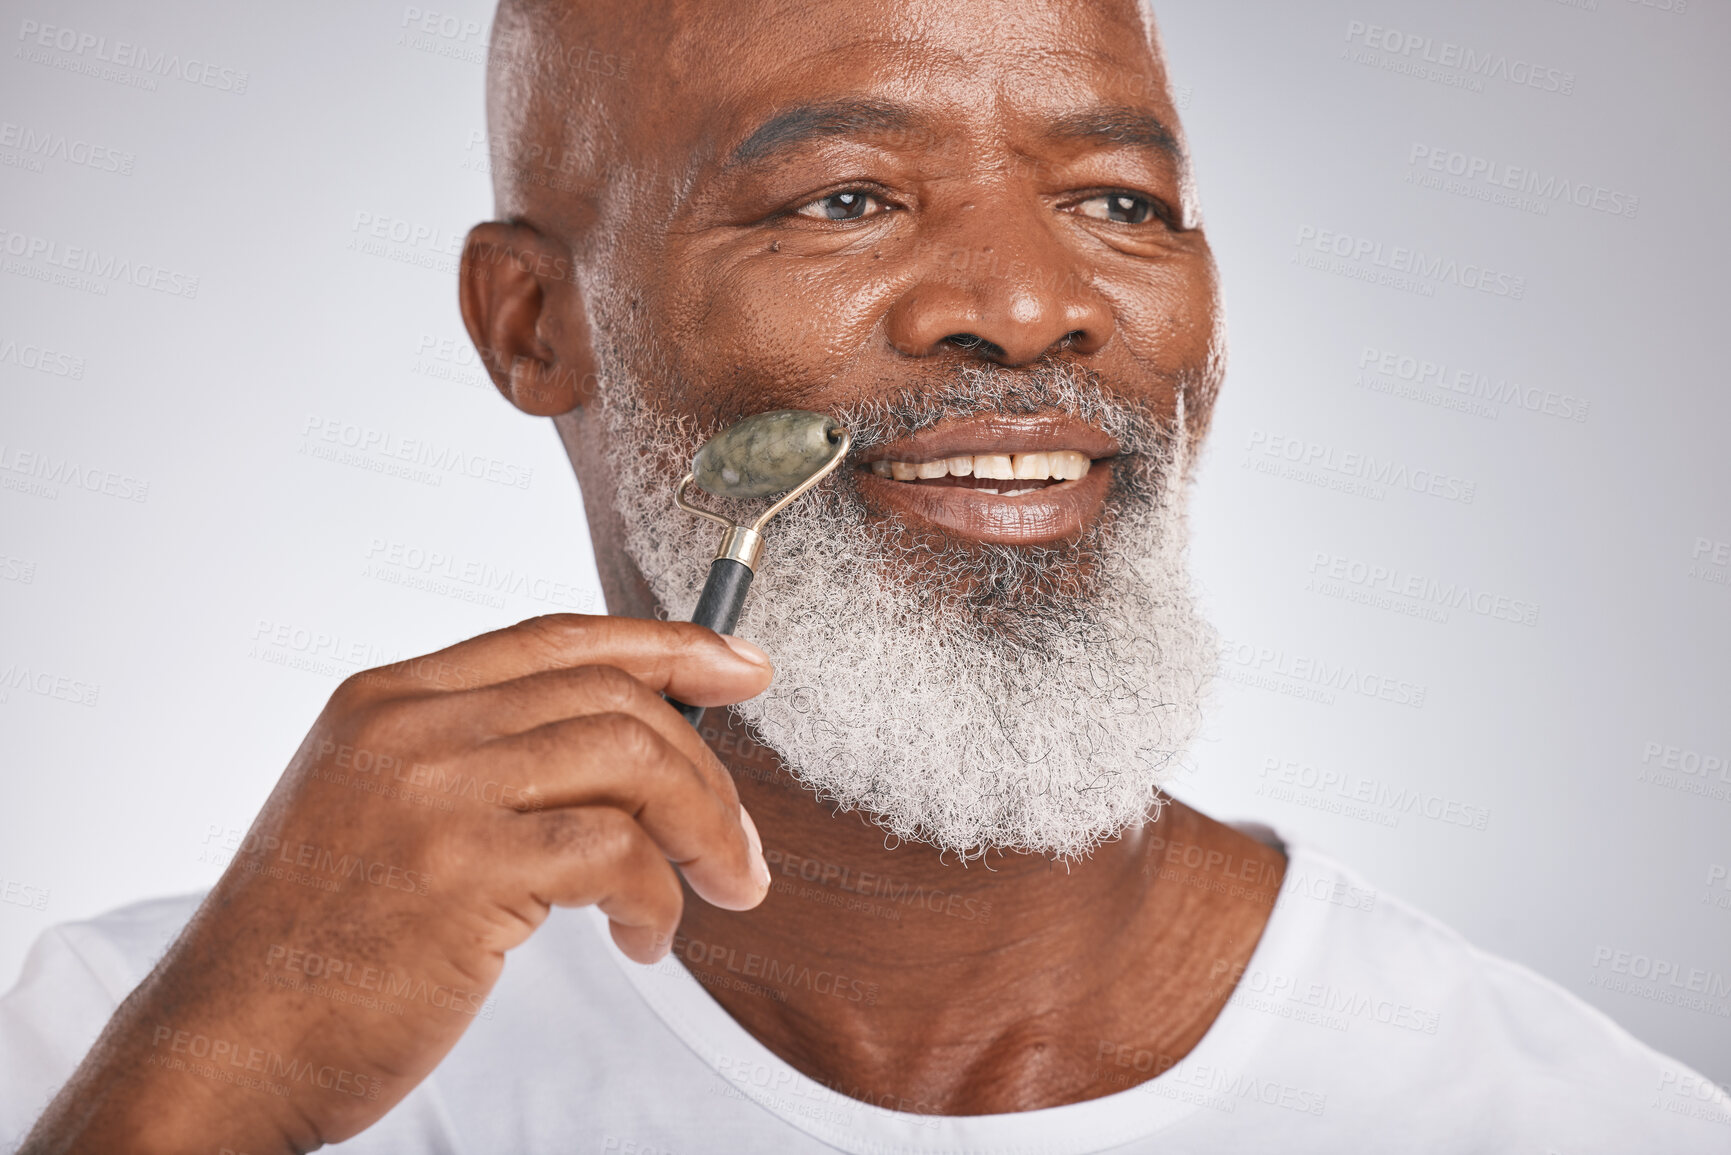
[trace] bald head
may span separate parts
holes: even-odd
[[[581,215],[590,208],[609,170],[617,169],[624,156],[618,122],[634,67],[644,64],[633,33],[655,23],[649,11],[627,14],[621,5],[560,0],[503,0],[494,20],[487,78],[487,119],[494,160],[493,171],[496,211],[502,219]]]

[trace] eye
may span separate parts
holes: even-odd
[[[1134,225],[1144,223],[1157,214],[1155,204],[1150,198],[1128,193],[1110,193],[1085,199],[1075,207],[1082,215],[1095,219]]]
[[[863,191],[851,190],[831,194],[802,206],[796,211],[798,215],[812,219],[836,221],[851,221],[878,214],[887,210],[887,206],[877,197]]]

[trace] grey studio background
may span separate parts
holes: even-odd
[[[1178,795],[1221,817],[1258,817],[1337,856],[1481,945],[1549,976],[1657,1047],[1731,1083],[1731,463],[1725,355],[1730,7],[1700,0],[1171,1],[1157,5],[1228,301],[1233,363],[1195,495],[1195,569],[1226,644],[1214,720]],[[47,925],[213,882],[305,730],[341,676],[546,611],[601,609],[576,486],[548,423],[519,416],[493,393],[466,343],[454,300],[455,257],[467,226],[491,215],[482,97],[487,3],[228,5],[209,0],[4,0],[0,111],[0,987],[12,984],[30,941]],[[1340,1029],[1392,1031],[1345,1013]]]

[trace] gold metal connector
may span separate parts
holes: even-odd
[[[733,525],[725,532],[715,555],[718,560],[724,558],[740,562],[754,571],[763,549],[764,537],[752,527]]]

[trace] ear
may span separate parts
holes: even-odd
[[[586,318],[568,250],[525,223],[488,222],[475,226],[467,236],[460,267],[459,302],[466,329],[495,385],[518,409],[536,416],[552,416],[570,411],[592,399],[596,380]]]

